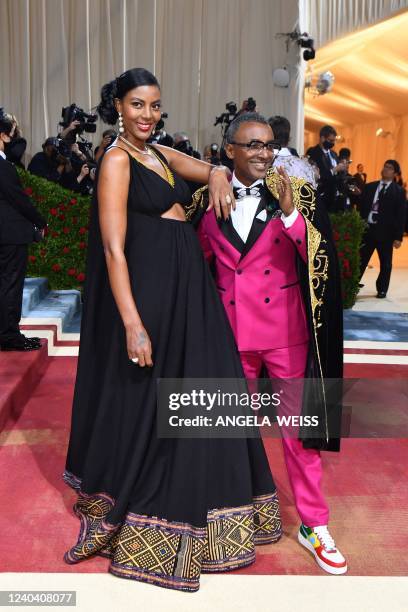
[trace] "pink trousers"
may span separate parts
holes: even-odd
[[[297,511],[303,524],[310,527],[329,524],[329,509],[321,490],[322,466],[320,452],[314,449],[305,449],[300,441],[294,437],[282,437],[282,441],[285,461]],[[248,380],[258,378],[263,364],[266,368],[271,379],[300,379],[304,376],[308,347],[308,342],[299,345],[266,351],[240,352],[241,360],[245,375]],[[285,411],[285,394],[281,394],[283,411]],[[301,393],[298,393],[299,415],[301,407]],[[293,415],[293,404],[289,410]],[[289,383],[288,388],[293,388],[293,384]]]

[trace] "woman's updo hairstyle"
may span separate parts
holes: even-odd
[[[118,77],[103,86],[101,90],[101,101],[97,107],[97,111],[103,122],[112,125],[116,123],[118,119],[118,113],[116,110],[114,102],[115,98],[122,99],[132,89],[142,86],[156,86],[160,89],[159,83],[154,75],[144,68],[133,68],[123,73]]]

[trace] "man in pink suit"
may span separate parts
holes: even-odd
[[[204,214],[198,227],[198,235],[206,257],[214,262],[217,287],[235,336],[246,379],[257,379],[263,367],[273,379],[301,379],[306,376],[318,338],[309,322],[317,317],[317,310],[311,313],[301,288],[301,268],[311,275],[308,234],[321,239],[322,235],[311,222],[312,214],[302,214],[294,205],[290,178],[283,169],[278,170],[277,193],[275,199],[265,186],[265,177],[279,146],[275,143],[272,129],[264,118],[255,113],[246,113],[239,116],[228,128],[226,150],[228,156],[235,163],[232,184],[236,205],[228,222],[217,220],[213,209]],[[297,510],[302,522],[298,535],[299,542],[313,553],[320,567],[331,574],[341,574],[347,572],[347,565],[328,530],[329,510],[321,489],[322,466],[319,448],[331,449],[329,439],[319,447],[312,443],[304,443],[296,436],[285,435],[282,439],[285,460]],[[301,413],[302,396],[294,383],[287,381],[288,396],[298,404],[297,415]],[[294,414],[292,405],[285,405],[285,399],[281,410]]]

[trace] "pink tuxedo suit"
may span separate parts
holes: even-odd
[[[308,334],[304,304],[298,280],[295,263],[296,251],[306,261],[306,252],[305,222],[301,214],[290,228],[286,229],[280,219],[271,219],[250,250],[242,258],[240,252],[229,242],[219,228],[214,212],[209,211],[202,220],[198,231],[201,244],[207,259],[215,258],[217,287],[234,333],[239,351],[251,351],[268,350],[301,344],[308,340]],[[256,219],[255,223],[264,223]]]
[[[198,228],[198,236],[207,260],[214,259],[216,274],[216,284],[236,340],[246,379],[258,378],[263,364],[271,378],[302,378],[305,372],[309,335],[304,303],[298,279],[296,260],[298,255],[307,262],[307,242],[305,221],[301,213],[290,228],[286,228],[280,218],[268,218],[266,222],[255,218],[245,245],[234,229],[231,221],[218,223],[213,210],[204,215]],[[328,524],[329,511],[320,488],[322,473],[320,453],[313,449],[304,449],[298,438],[282,438],[283,450],[296,506],[303,524],[311,527]]]

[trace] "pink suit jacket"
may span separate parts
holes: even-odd
[[[280,218],[271,219],[262,227],[258,226],[258,236],[248,251],[248,244],[241,253],[239,243],[226,237],[235,231],[231,226],[228,231],[222,231],[216,219],[214,211],[210,210],[203,216],[198,229],[198,236],[207,260],[215,259],[216,275],[216,284],[234,333],[239,351],[255,351],[277,349],[306,342],[309,338],[305,308],[297,273],[296,261],[297,253],[306,262],[306,227],[304,218],[300,213],[292,226],[287,230]],[[259,224],[264,222],[254,219],[254,224]]]

